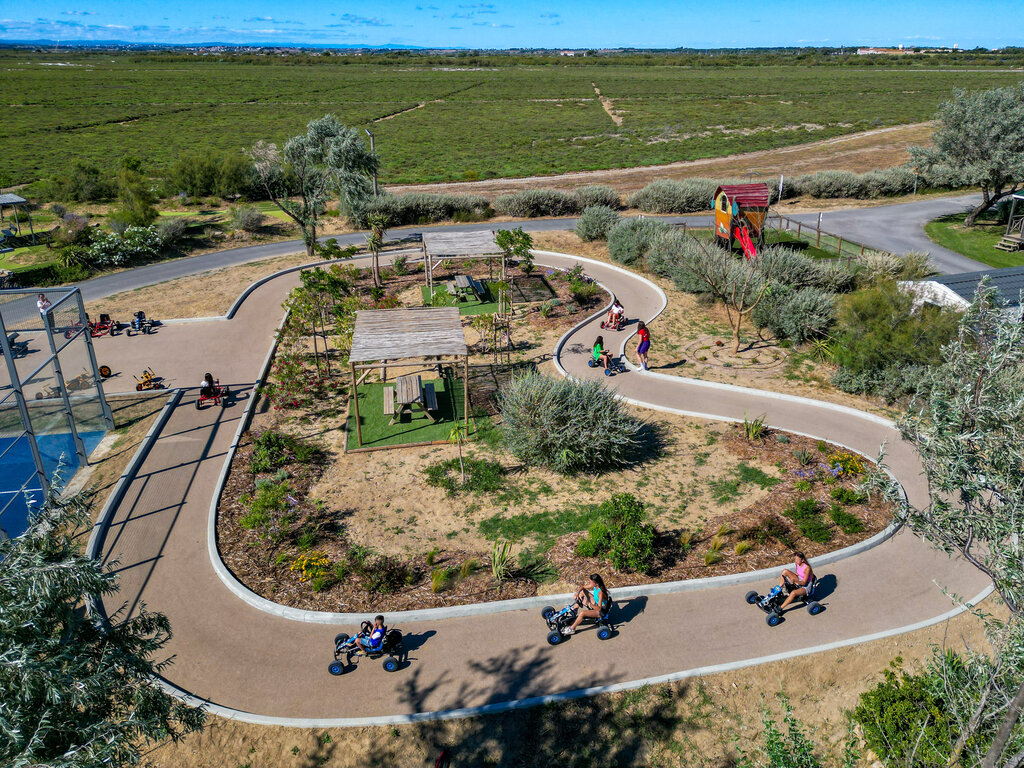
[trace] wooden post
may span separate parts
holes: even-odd
[[[464,358],[464,427],[467,438],[468,436],[468,417],[469,411],[468,388],[468,382],[469,370],[468,365],[469,355],[467,354]]]
[[[838,254],[841,258],[842,254],[842,243],[843,241],[842,236],[838,236],[837,251]]]
[[[361,429],[358,404],[358,395],[355,368],[354,364],[350,362],[350,366],[352,381],[352,392],[354,413],[357,431],[357,436],[358,446],[362,448]]]
[[[799,239],[801,234],[802,224],[803,223],[798,221],[797,238]]]

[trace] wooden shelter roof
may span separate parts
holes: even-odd
[[[353,363],[361,363],[432,356],[464,356],[468,353],[459,310],[453,307],[439,308],[424,308],[357,311],[349,360]]]
[[[717,188],[714,196],[716,199],[721,192],[725,193],[730,202],[735,201],[745,208],[767,208],[770,200],[770,193],[767,183],[751,183],[749,184],[724,185]]]
[[[428,256],[441,258],[455,256],[477,256],[498,255],[502,252],[497,244],[494,231],[489,230],[459,232],[423,232],[422,238],[425,249]]]
[[[9,205],[14,206],[24,204],[28,201],[24,198],[12,193],[0,194],[0,205]]]

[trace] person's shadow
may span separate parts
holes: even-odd
[[[637,597],[614,600],[610,614],[610,621],[613,628],[613,637],[618,634],[619,625],[627,624],[645,611],[648,597],[643,595]]]
[[[436,630],[428,630],[421,633],[403,633],[402,638],[402,651],[398,658],[401,668],[407,667],[410,660],[410,652],[416,651],[421,647],[432,637],[436,634]]]
[[[837,577],[833,574],[826,574],[818,579],[818,585],[813,594],[812,599],[820,603],[834,593],[838,586]]]

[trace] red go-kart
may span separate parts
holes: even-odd
[[[217,386],[213,390],[213,394],[204,394],[201,390],[199,396],[195,404],[197,410],[201,409],[206,402],[216,406],[225,407],[230,394],[228,386],[220,387],[218,378],[216,381]]]

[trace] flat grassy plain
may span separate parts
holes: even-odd
[[[209,60],[184,61],[114,54],[0,52],[5,87],[0,95],[0,141],[10,182],[24,183],[62,171],[79,159],[107,169],[124,153],[138,157],[157,175],[182,153],[209,149],[236,153],[261,138],[278,142],[300,131],[310,119],[331,112],[353,127],[372,129],[383,165],[381,181],[388,184],[446,182],[661,164],[793,145],[869,129],[925,121],[954,88],[982,89],[1024,81],[1021,70],[955,68],[784,66],[701,68],[623,65],[473,67],[355,63],[353,58],[278,65]]]

